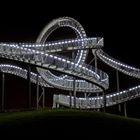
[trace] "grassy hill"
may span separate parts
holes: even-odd
[[[85,137],[103,136],[107,137],[111,135],[116,135],[115,137],[123,134],[124,135],[134,135],[139,134],[140,130],[140,120],[138,119],[126,118],[119,116],[101,112],[91,111],[78,110],[62,109],[43,109],[45,110],[18,112],[4,113],[0,113],[0,134],[4,134],[17,135],[21,135],[26,136],[24,135],[39,136],[50,136],[51,134],[51,137],[55,136],[62,137],[67,134],[68,138],[75,135],[80,137],[87,136]]]

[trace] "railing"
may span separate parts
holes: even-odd
[[[106,89],[108,88],[108,75],[102,71],[101,70],[97,70],[95,74],[95,67],[94,69],[91,65],[90,68],[87,64],[79,65],[71,59],[66,59],[63,57],[59,57],[55,55],[44,53],[41,51],[32,50],[32,49],[24,47],[20,47],[17,45],[8,45],[4,44],[0,46],[0,55],[5,58],[5,57],[9,57],[7,58],[12,59],[29,63],[32,63],[38,66],[42,66],[41,67],[55,70],[61,72],[78,77],[88,81],[96,84]],[[62,68],[64,69],[59,69]],[[43,78],[45,79],[44,76]]]
[[[50,22],[45,27],[41,32],[37,39],[37,43],[44,43],[46,42],[48,37],[52,32],[58,28],[63,27],[69,27],[73,30],[74,30],[77,39],[85,39],[87,38],[84,29],[80,23],[74,19],[69,17],[63,17],[61,18],[55,19]],[[66,87],[65,84],[66,83],[68,84],[66,85],[72,85],[71,82],[60,82],[58,83],[56,82],[61,80],[60,79],[64,81],[66,81],[64,80],[71,81],[68,79],[73,79],[67,75],[57,76],[48,71],[42,70],[39,68],[37,68],[37,69],[40,74],[46,81],[53,86],[56,86],[58,88],[62,88],[67,90],[67,88],[69,91],[69,88]],[[72,60],[76,64],[83,65],[84,61],[85,62],[86,57],[88,53],[88,51],[86,50],[82,50],[82,48],[86,48],[86,45],[83,41],[79,46],[80,49],[78,50],[74,61]],[[81,92],[90,91],[96,92],[100,92],[103,90],[99,88],[98,87],[97,89],[95,85],[95,90],[87,90],[87,88],[83,88],[83,87],[79,88],[81,91]],[[65,73],[66,72],[70,74],[72,71],[71,71],[64,69],[63,70],[63,65],[68,65],[65,63],[60,62],[59,65],[60,67],[61,65],[61,72]],[[103,38],[98,38],[98,40],[96,44],[97,46],[101,44],[102,47],[103,43]],[[83,86],[86,87],[87,83],[83,82],[79,82],[82,84],[78,84],[78,83],[75,85],[85,85]],[[53,80],[49,80],[47,77],[47,76],[49,77],[51,76]],[[68,59],[63,59],[63,61],[67,60]],[[109,85],[106,85],[106,89],[108,86]],[[62,57],[60,56],[58,57],[60,57],[59,59]],[[63,83],[59,85],[59,83]],[[70,86],[70,90],[71,90],[71,86]],[[74,73],[74,72],[72,73],[73,75]],[[85,77],[84,78],[86,81]],[[78,74],[77,72],[76,74]],[[99,84],[101,84],[100,82]],[[77,88],[79,87],[75,87]]]
[[[25,79],[27,79],[27,70],[17,66],[6,64],[0,64],[0,71],[4,73],[7,73],[15,75],[21,77]],[[45,87],[50,87],[53,88],[45,82],[41,77],[42,76],[38,76],[38,84]],[[35,83],[36,85],[37,81],[37,74],[32,72],[31,73],[31,79],[30,79],[32,83]]]
[[[106,54],[106,53],[101,50],[97,50],[96,53],[99,58],[105,63],[121,72],[132,77],[139,78],[140,78],[140,69],[130,66],[119,61]]]
[[[127,89],[129,90],[120,91],[122,92],[113,93],[106,95],[106,106],[111,106],[121,103],[134,99],[140,97],[140,85],[132,88]],[[76,108],[85,109],[91,109],[102,108],[103,106],[103,96],[99,96],[97,97],[93,97],[83,98],[79,97],[79,99],[77,96],[76,101]],[[55,108],[55,104],[60,104],[64,106],[70,106],[70,96],[59,94],[61,95],[54,95],[53,104],[54,104],[53,108],[54,106]],[[74,102],[74,98],[72,96],[72,102]],[[72,104],[72,107],[74,107],[74,104]]]
[[[103,38],[87,38],[84,30],[80,23],[72,18],[66,17],[56,19],[49,23],[43,30],[37,39],[36,43],[0,43],[0,55],[1,57],[19,61],[35,65],[41,67],[41,68],[36,68],[41,76],[39,76],[39,83],[44,86],[49,86],[45,83],[58,88],[72,91],[74,89],[73,84],[73,77],[77,77],[83,80],[77,80],[75,85],[76,91],[94,93],[101,92],[104,88],[104,90],[108,89],[109,85],[108,75],[104,72],[98,69],[88,65],[84,64],[87,55],[88,49],[92,49],[94,56],[95,52],[99,58],[104,62],[110,66],[128,75],[133,77],[140,78],[140,69],[135,68],[127,65],[111,57],[101,50],[103,46]],[[120,92],[106,95],[106,105],[109,106],[129,100],[133,98],[139,97],[140,86],[139,86]],[[60,27],[69,27],[73,29],[76,33],[77,39],[58,41],[50,42],[46,42],[47,38],[53,31]],[[101,108],[103,105],[103,95],[98,97],[86,98],[76,98],[76,108]],[[27,79],[27,70],[15,66],[9,65],[0,65],[0,71],[14,74]],[[51,53],[63,51],[71,51],[73,50],[77,50],[77,54],[75,60],[60,56]],[[58,96],[54,96],[54,101],[60,103],[64,104],[69,106],[70,98],[69,96],[60,95]],[[50,71],[42,69],[42,68],[54,70],[68,75],[57,76],[51,73]],[[37,74],[31,73],[31,81],[36,83]],[[72,98],[72,107],[74,104],[74,98]]]

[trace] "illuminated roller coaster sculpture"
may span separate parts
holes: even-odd
[[[32,72],[31,73],[31,82],[36,83],[44,87],[54,87],[60,89],[67,90],[71,92],[74,91],[74,96],[61,95],[54,95],[53,102],[53,107],[56,107],[57,105],[61,105],[69,107],[82,108],[82,109],[89,108],[102,108],[106,106],[110,106],[124,102],[136,98],[140,96],[140,87],[139,85],[135,87],[122,91],[105,95],[104,93],[109,87],[109,79],[108,75],[104,72],[98,69],[84,63],[88,53],[88,50],[91,49],[94,56],[98,58],[108,65],[125,74],[136,78],[140,78],[140,69],[135,68],[118,61],[108,55],[101,49],[103,46],[103,38],[99,37],[93,38],[87,38],[86,34],[83,28],[79,22],[72,18],[68,17],[63,17],[56,19],[52,20],[42,31],[37,39],[36,43],[0,43],[0,57],[1,57],[18,61],[23,62],[37,66],[37,70],[40,76]],[[48,42],[47,39],[52,32],[61,27],[68,27],[73,29],[77,37],[76,39],[71,39],[63,40]],[[0,70],[4,73],[10,73],[27,79],[27,70],[21,68],[17,66],[5,64],[0,64]],[[73,51],[78,50],[75,58],[70,59],[70,58],[55,54],[58,52]],[[76,97],[76,91],[83,93],[99,93],[103,93],[103,95],[96,96],[83,98],[84,97]],[[63,73],[63,74],[59,76],[52,73],[50,70],[52,70]]]

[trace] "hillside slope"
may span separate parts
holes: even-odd
[[[99,112],[93,111],[75,110],[63,109],[44,109],[46,110],[31,111],[19,112],[5,113],[1,113],[0,116],[0,130],[1,134],[19,135],[44,136],[51,136],[52,137],[57,135],[62,137],[62,136],[66,135],[70,137],[75,135],[81,137],[85,136],[89,137],[98,136],[99,137],[104,135],[101,134],[105,134],[105,138],[113,134],[114,135],[115,134],[116,136],[121,135],[134,135],[139,134],[140,128],[140,120],[136,119],[128,118],[120,117],[122,116],[113,115],[106,113]]]

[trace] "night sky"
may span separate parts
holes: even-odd
[[[139,12],[137,8],[131,10],[131,8],[123,5],[119,5],[115,7],[108,7],[110,8],[104,6],[99,8],[94,6],[90,6],[87,10],[82,10],[85,8],[79,7],[76,11],[76,6],[70,7],[63,7],[64,11],[59,12],[59,8],[48,10],[46,4],[46,8],[45,6],[39,9],[36,7],[24,7],[16,6],[17,10],[10,9],[7,13],[4,9],[0,15],[1,20],[0,21],[0,42],[34,42],[42,29],[48,22],[55,18],[65,16],[69,16],[74,18],[80,22],[83,26],[86,32],[88,37],[100,36],[104,37],[104,46],[103,50],[110,55],[115,58],[121,61],[136,67],[140,68],[139,63],[139,42],[140,24],[138,16]],[[123,89],[139,84],[139,80],[120,74],[120,88]],[[99,67],[110,75],[110,79],[111,91],[116,91],[115,78],[115,71],[105,65],[99,61]],[[2,64],[6,60],[1,60]],[[72,7],[73,11],[68,10]],[[26,81],[22,80],[23,84]],[[92,55],[90,55],[90,56],[92,60]],[[53,10],[54,14],[51,12]],[[140,113],[140,108],[139,111]],[[62,37],[62,33],[61,34]]]

